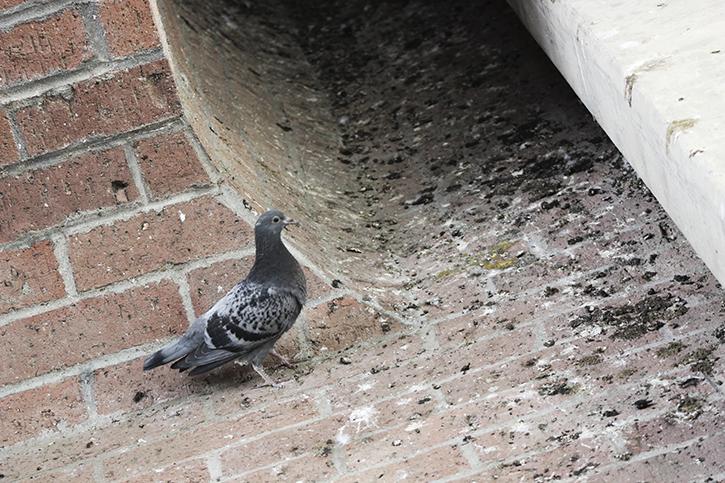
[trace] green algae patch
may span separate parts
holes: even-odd
[[[508,251],[515,245],[516,241],[512,241],[504,240],[493,245],[485,255],[470,255],[465,258],[468,265],[481,267],[487,270],[504,270],[515,266],[517,262],[517,257],[509,255]]]
[[[434,277],[436,280],[440,280],[451,277],[452,276],[456,274],[461,270],[453,268],[451,269],[445,269],[435,274]]]

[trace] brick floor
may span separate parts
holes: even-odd
[[[0,1],[0,18],[13,21],[0,35],[9,48],[0,50],[0,85],[10,100],[0,107],[0,353],[0,478],[9,481],[429,481],[516,481],[587,478],[592,481],[723,479],[725,310],[721,288],[653,198],[610,146],[571,154],[589,161],[586,170],[523,179],[506,173],[536,169],[562,156],[550,143],[567,147],[603,136],[584,110],[568,106],[579,139],[555,122],[530,129],[534,147],[515,130],[491,132],[492,139],[516,140],[515,152],[494,162],[491,173],[468,178],[463,169],[434,193],[460,210],[453,213],[445,203],[389,203],[417,234],[396,256],[395,267],[407,276],[404,287],[361,289],[316,265],[305,266],[310,298],[297,326],[279,343],[280,351],[296,360],[292,369],[266,363],[283,388],[260,387],[257,375],[248,369],[228,366],[200,379],[163,368],[144,374],[142,357],[181,332],[245,274],[253,262],[252,219],[245,202],[214,172],[184,117],[145,1],[51,2],[41,9],[36,2]],[[399,192],[412,200],[422,187],[406,182],[407,159],[360,170],[360,179],[403,179]],[[401,117],[399,138],[419,139],[421,125],[406,106],[389,113]],[[495,115],[474,110],[473,99],[446,107],[485,124]],[[468,134],[433,143],[431,159],[443,158],[442,144],[478,146]],[[352,110],[369,108],[371,98],[350,94]],[[403,51],[427,46],[407,41]],[[430,101],[431,116],[443,115]],[[461,31],[445,34],[453,43]]]

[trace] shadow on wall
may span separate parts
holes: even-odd
[[[622,163],[616,151],[502,0],[437,2],[287,1],[257,2],[156,0],[180,94],[189,119],[215,164],[255,210],[276,206],[306,221],[308,227],[296,235],[296,243],[317,265],[361,288],[390,292],[408,290],[416,280],[452,269],[458,258],[506,244],[526,220],[520,217],[526,207],[562,190],[573,174],[586,171],[595,162]],[[503,269],[495,253],[477,266]]]

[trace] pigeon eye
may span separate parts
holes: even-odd
[[[273,223],[278,223],[280,222],[280,218],[276,216],[272,219]]]

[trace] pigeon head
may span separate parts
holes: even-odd
[[[255,236],[269,239],[271,237],[278,238],[285,227],[291,224],[297,224],[297,222],[285,216],[281,211],[272,209],[266,212],[259,217],[255,225]]]
[[[270,210],[260,216],[255,225],[255,262],[247,278],[249,280],[261,283],[284,287],[292,290],[299,295],[300,300],[304,300],[306,292],[306,285],[304,275],[301,268],[296,260],[288,251],[281,239],[281,232],[286,226],[297,223],[277,210]]]

